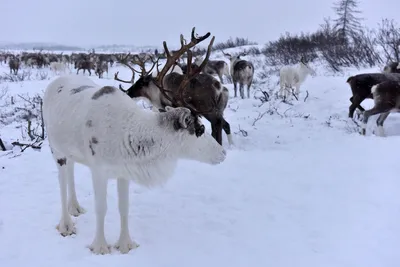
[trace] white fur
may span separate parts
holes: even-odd
[[[122,253],[126,253],[137,245],[130,237],[128,225],[129,191],[129,181],[133,181],[144,186],[151,187],[165,183],[173,174],[179,159],[185,158],[209,164],[217,164],[225,160],[226,151],[207,133],[198,138],[190,133],[185,129],[175,130],[173,126],[179,119],[180,126],[185,127],[187,118],[191,118],[190,111],[185,108],[167,108],[167,112],[157,113],[140,108],[131,98],[118,89],[113,87],[111,93],[102,95],[97,99],[92,99],[93,95],[103,88],[95,83],[88,77],[76,75],[66,75],[58,78],[51,82],[46,89],[43,100],[43,115],[49,142],[55,161],[66,158],[66,164],[57,164],[61,196],[61,218],[57,228],[62,235],[70,235],[76,232],[70,214],[78,215],[85,211],[78,204],[75,191],[73,167],[76,162],[90,167],[94,189],[96,216],[96,234],[90,248],[96,254],[110,253],[110,248],[105,238],[104,231],[104,220],[107,209],[107,182],[109,178],[117,178],[118,185],[119,208],[121,223],[120,237],[116,246]],[[70,93],[78,88],[84,89],[74,94]],[[69,188],[69,209],[67,201],[67,188]]]
[[[375,94],[378,84],[371,87],[371,93],[374,94]]]
[[[306,79],[308,74],[314,75],[316,74],[315,70],[301,62],[296,66],[285,66],[281,68],[280,73],[280,89],[279,93],[282,98],[287,99],[290,91],[294,86],[296,96],[298,96],[300,92],[300,86]]]
[[[50,70],[54,72],[54,74],[66,73],[66,71],[68,68],[67,64],[62,62],[51,62],[50,65]]]

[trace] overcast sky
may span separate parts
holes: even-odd
[[[1,12],[0,18],[1,28],[0,41],[21,42],[51,42],[69,45],[80,45],[84,46],[108,44],[161,45],[164,39],[172,46],[178,45],[180,32],[189,37],[192,26],[196,26],[196,32],[203,34],[209,31],[216,36],[216,42],[223,41],[231,37],[243,37],[262,43],[278,38],[280,34],[286,32],[312,31],[318,28],[324,17],[334,16],[332,9],[332,1],[324,0],[279,0],[275,1],[263,0],[233,0],[229,1],[215,0],[186,1],[178,0],[155,0],[151,1],[137,0],[115,0],[111,1],[93,0],[0,0]],[[400,0],[363,0],[360,5],[366,25],[374,27],[383,18],[399,18]]]

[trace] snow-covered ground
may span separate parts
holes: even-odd
[[[61,266],[88,267],[93,266],[188,267],[206,266],[281,267],[398,267],[400,260],[400,178],[396,169],[399,161],[391,149],[400,146],[400,118],[397,114],[390,115],[384,126],[388,136],[384,138],[374,136],[375,116],[370,119],[367,137],[359,135],[355,124],[347,120],[350,92],[350,88],[345,82],[348,76],[356,73],[377,71],[379,69],[347,70],[343,76],[330,76],[320,66],[317,77],[308,77],[301,90],[300,101],[293,100],[291,106],[273,98],[264,104],[258,99],[230,99],[225,115],[234,133],[235,147],[229,148],[226,161],[219,165],[213,166],[187,161],[181,161],[174,177],[164,187],[150,190],[131,184],[130,226],[133,237],[140,247],[124,256],[113,250],[111,255],[94,256],[87,247],[94,237],[95,219],[92,187],[89,170],[79,164],[75,170],[78,198],[87,213],[75,219],[78,235],[70,237],[61,237],[55,228],[60,218],[60,200],[56,166],[46,142],[40,152],[29,149],[20,154],[18,147],[11,152],[0,152],[0,265],[5,267],[28,266]],[[33,70],[32,81],[0,83],[0,89],[8,87],[8,98],[3,96],[0,113],[9,112],[10,107],[2,106],[12,95],[14,103],[26,105],[20,96],[41,94],[49,82]],[[109,182],[108,209],[106,220],[106,237],[111,244],[117,241],[120,226],[117,203],[116,184],[114,180]],[[21,122],[14,122],[0,127],[1,138],[8,144],[21,136]],[[119,85],[111,78],[118,69],[121,77],[130,77],[130,70],[120,66],[111,69],[107,79],[91,78],[103,85]],[[279,89],[274,75],[267,83],[259,78],[254,87],[267,91]],[[247,57],[257,63],[259,73],[262,60]],[[372,107],[372,101],[367,99],[362,105]],[[230,91],[233,96],[233,85],[227,84]],[[3,65],[0,73],[9,71]],[[19,117],[11,112],[12,119]]]

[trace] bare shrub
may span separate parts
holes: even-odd
[[[218,43],[213,46],[214,51],[215,50],[218,50],[232,48],[241,46],[252,45],[257,45],[257,43],[255,42],[250,41],[246,38],[235,37],[237,38],[233,39],[231,36],[227,41]]]
[[[28,80],[32,80],[31,79],[32,74],[30,70],[25,70],[21,73],[20,71],[18,74],[9,74],[5,73],[2,75],[0,75],[0,82],[19,82]]]
[[[379,26],[377,34],[377,38],[376,43],[381,47],[384,56],[387,62],[400,62],[400,29],[397,24],[393,20],[383,19]]]
[[[2,100],[2,105],[0,106],[2,110],[0,114],[0,125],[4,126],[16,123],[16,127],[21,129],[21,134],[20,138],[13,137],[14,139],[21,140],[11,143],[15,146],[20,146],[23,151],[28,147],[36,148],[40,148],[41,144],[46,137],[42,112],[42,97],[38,94],[32,97],[27,94],[25,95],[9,96],[6,92],[0,100]]]

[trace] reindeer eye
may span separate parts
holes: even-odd
[[[189,125],[191,121],[191,118],[190,117],[186,117],[185,120],[186,125]]]

